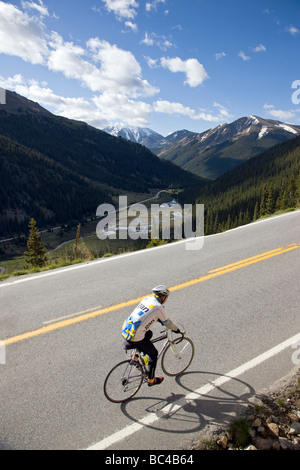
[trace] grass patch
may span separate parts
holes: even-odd
[[[245,447],[248,443],[250,440],[250,433],[249,435],[250,428],[250,424],[245,419],[241,419],[236,421],[235,421],[231,424],[229,428],[229,432],[232,437],[232,441],[234,442],[237,447]]]
[[[134,251],[141,249],[146,248],[147,240],[104,240],[99,240],[96,235],[79,238],[76,258],[74,261],[75,245],[75,241],[66,242],[56,249],[47,253],[47,262],[45,266],[40,268],[32,268],[26,265],[24,257],[20,256],[0,262],[1,266],[4,270],[0,276],[0,281],[6,279],[11,276],[20,276],[64,267],[84,262],[90,261],[94,259],[99,259]]]
[[[1,281],[8,278],[9,277],[11,277],[7,274],[1,274],[0,277],[0,281]]]

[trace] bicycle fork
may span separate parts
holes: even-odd
[[[188,345],[187,343],[180,351],[178,351],[176,350],[174,342],[171,342],[170,345],[170,347],[174,355],[177,359],[181,359],[182,355],[183,352]]]

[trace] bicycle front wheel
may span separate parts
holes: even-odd
[[[165,374],[169,376],[177,376],[185,372],[190,365],[193,359],[194,355],[194,345],[191,339],[184,337],[183,339],[179,339],[169,344],[163,354],[161,363],[162,369]]]
[[[104,385],[104,393],[107,399],[115,403],[121,403],[129,400],[137,393],[141,386],[143,381],[144,375],[142,367],[139,363],[131,360],[125,360],[118,364],[110,371],[105,380]]]

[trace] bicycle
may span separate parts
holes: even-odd
[[[114,403],[123,403],[133,398],[141,388],[142,384],[148,380],[146,366],[148,356],[145,356],[136,349],[129,346],[128,350],[132,350],[131,358],[123,361],[117,364],[111,369],[106,378],[104,384],[104,393],[107,399]],[[175,377],[184,373],[190,365],[194,356],[194,345],[191,339],[185,336],[185,331],[178,337],[173,340],[171,329],[160,336],[151,341],[155,343],[166,339],[161,349],[158,354],[158,360],[161,356],[161,366],[163,371],[166,375]]]

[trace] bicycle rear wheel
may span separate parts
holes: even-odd
[[[113,367],[107,376],[104,383],[104,393],[107,399],[115,403],[121,403],[129,400],[137,393],[143,383],[144,373],[141,365],[137,362],[130,360],[125,360]]]
[[[183,373],[190,365],[193,359],[194,355],[194,345],[191,339],[183,336],[183,339],[179,338],[173,342],[169,344],[163,354],[161,362],[162,369],[165,374],[169,376],[177,376]]]

